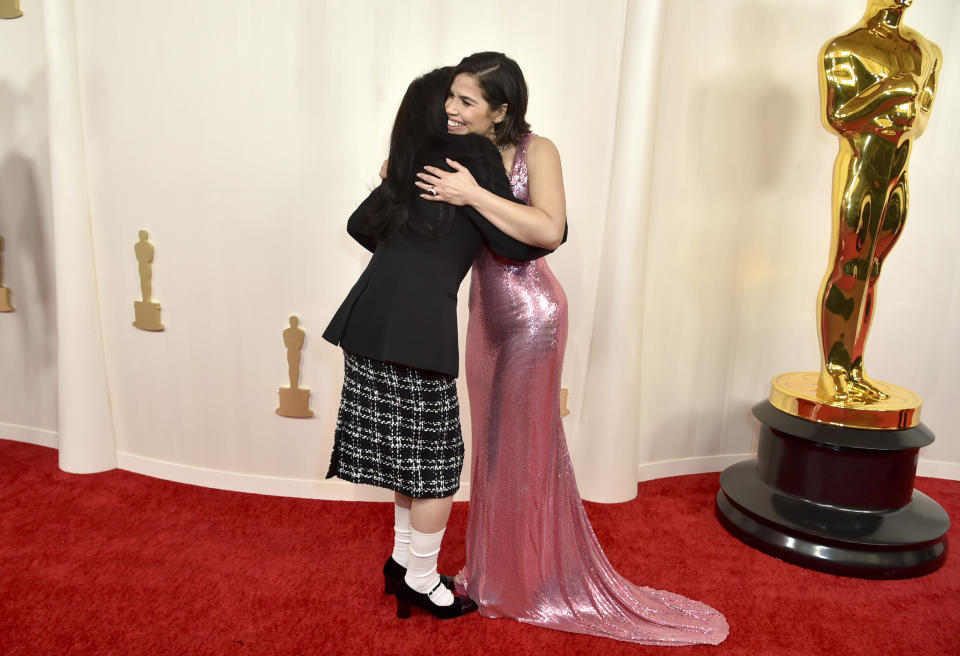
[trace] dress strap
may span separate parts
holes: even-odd
[[[529,144],[533,133],[526,133],[517,144],[510,176],[511,190],[514,196],[522,202],[529,205],[529,191],[527,161],[527,153]]]
[[[513,174],[515,174],[520,166],[526,169],[526,164],[528,147],[533,133],[531,132],[522,136],[516,147],[512,169]]]

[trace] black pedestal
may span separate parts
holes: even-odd
[[[720,521],[733,535],[757,549],[801,566],[840,575],[880,579],[908,578],[927,574],[941,567],[946,560],[949,517],[935,501],[913,489],[919,449],[935,441],[932,432],[922,424],[910,429],[890,431],[852,429],[816,423],[785,414],[765,401],[752,408],[761,423],[757,459],[732,465],[721,474],[715,510]]]

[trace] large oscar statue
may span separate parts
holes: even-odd
[[[908,164],[914,140],[924,132],[932,109],[942,56],[939,48],[903,23],[903,15],[913,0],[869,0],[865,16],[853,29],[831,40],[820,51],[819,76],[823,124],[840,139],[834,168],[830,260],[818,299],[817,314],[821,351],[821,371],[782,374],[773,379],[770,398],[752,409],[761,424],[756,460],[735,464],[723,472],[717,500],[717,517],[735,536],[766,552],[813,569],[866,578],[901,578],[923,575],[940,567],[946,559],[949,518],[936,502],[913,489],[919,449],[933,442],[933,433],[919,421],[922,401],[907,389],[868,377],[864,365],[864,353],[877,299],[876,286],[884,261],[903,231],[908,212]]]

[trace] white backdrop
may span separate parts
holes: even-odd
[[[21,158],[34,173],[34,188],[0,179],[0,235],[6,236],[7,285],[15,288],[18,312],[0,316],[0,436],[48,443],[58,430],[64,468],[88,472],[113,466],[199,484],[279,494],[341,498],[386,498],[376,491],[322,479],[330,452],[342,369],[340,354],[319,335],[367,260],[344,231],[346,217],[376,180],[396,106],[410,78],[480,49],[503,50],[519,61],[531,86],[530,122],[560,147],[568,196],[571,240],[548,260],[569,296],[571,324],[564,376],[573,412],[565,422],[583,496],[608,502],[633,497],[637,479],[715,469],[752,455],[757,427],[748,408],[765,397],[773,374],[818,366],[814,305],[829,246],[829,192],[836,141],[819,123],[816,54],[821,44],[859,19],[864,0],[814,0],[797,9],[775,0],[605,2],[497,1],[467,8],[442,2],[188,2],[24,0],[25,18],[0,23],[0,38],[24,58],[0,59],[0,117],[21,116],[0,126],[0,159]],[[910,388],[925,398],[924,418],[939,440],[922,453],[921,473],[960,479],[960,453],[950,392],[958,386],[958,275],[952,261],[960,236],[948,190],[960,186],[956,154],[960,72],[960,13],[952,0],[923,0],[908,12],[906,21],[943,47],[946,64],[931,124],[912,157],[911,221],[885,269],[867,363],[873,375]],[[281,333],[291,312],[298,314],[308,335],[302,370],[316,416],[309,420],[283,419],[272,412],[287,372]],[[139,288],[133,246],[142,227],[156,246],[153,295],[163,306],[164,333],[141,333],[130,326]],[[14,211],[2,199],[25,193],[34,212]],[[55,258],[60,322],[57,332],[52,304]],[[39,121],[50,95],[49,133]],[[51,214],[57,226],[57,249],[50,242]],[[44,149],[49,134],[53,182]],[[60,368],[53,365],[58,333]]]

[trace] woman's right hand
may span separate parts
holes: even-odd
[[[425,166],[423,171],[416,173],[419,180],[415,181],[415,185],[425,192],[419,196],[426,200],[444,202],[457,206],[472,205],[478,191],[483,191],[467,167],[447,157],[446,162],[454,171],[450,172],[431,166]]]

